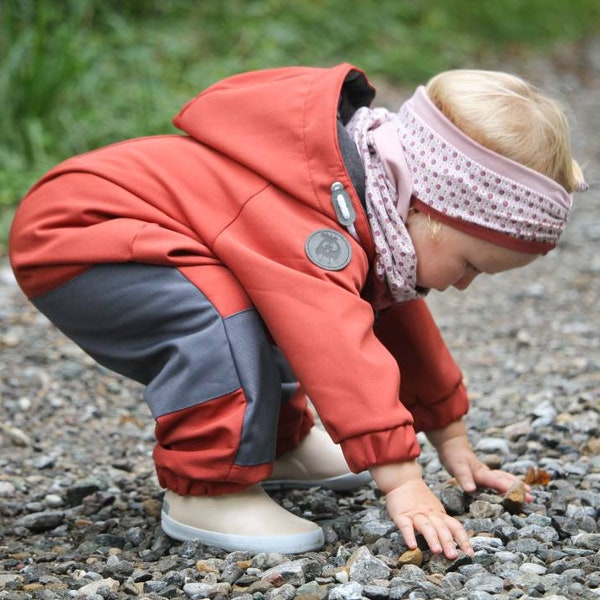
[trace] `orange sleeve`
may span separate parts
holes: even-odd
[[[468,399],[461,372],[451,355],[431,314],[424,300],[416,300],[411,302],[396,304],[380,313],[375,325],[376,335],[393,356],[398,364],[401,375],[400,397],[404,406],[412,413],[416,431],[426,431],[441,428],[462,417],[468,410]]]

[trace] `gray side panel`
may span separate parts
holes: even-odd
[[[174,268],[128,263],[122,264],[98,265],[53,291],[35,299],[34,304],[60,329],[102,365],[147,385],[145,396],[154,417],[185,408],[239,389],[240,384],[221,317],[202,293]]]
[[[228,317],[224,322],[239,377],[246,395],[247,406],[244,418],[241,440],[235,462],[239,465],[260,464],[274,460],[276,445],[276,431],[282,392],[281,375],[275,359],[274,350],[268,340],[261,320],[255,310],[248,310]]]
[[[223,319],[203,293],[174,268],[134,263],[97,265],[64,285],[34,300],[36,307],[98,362],[116,372],[146,384],[144,396],[155,418],[243,389],[247,404],[236,465],[262,464],[274,459],[276,445],[276,434],[280,403],[289,399],[296,389],[296,380],[281,352],[270,344],[257,311],[249,309]]]

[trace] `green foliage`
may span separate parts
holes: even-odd
[[[3,113],[0,123],[0,207],[12,208],[41,173],[64,157],[128,137],[173,131],[169,120],[187,98],[222,76],[250,69],[291,64],[327,65],[347,60],[392,83],[422,81],[439,70],[464,66],[493,66],[495,58],[515,48],[547,48],[556,43],[577,39],[599,28],[600,4],[595,0],[481,0],[235,0],[0,0],[0,103]],[[8,217],[0,218],[0,240],[4,238]]]
[[[242,70],[270,65],[297,63],[323,64],[349,60],[394,82],[411,82],[421,80],[440,70],[461,66],[475,58],[490,60],[513,44],[542,48],[558,41],[577,38],[599,25],[600,5],[596,0],[574,0],[569,3],[559,0],[400,0],[391,1],[347,0],[307,0],[292,2],[285,0],[222,0],[218,2],[199,2],[195,8],[195,20],[204,24],[197,41],[200,52],[216,62]]]

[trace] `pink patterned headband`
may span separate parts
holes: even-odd
[[[424,87],[420,86],[410,100],[403,104],[399,112],[398,124],[406,161],[412,174],[413,196],[412,205],[440,221],[471,234],[508,248],[529,253],[544,253],[555,247],[566,225],[573,197],[558,183],[539,173],[483,147],[461,131],[430,100]]]

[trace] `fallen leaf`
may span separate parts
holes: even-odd
[[[144,424],[143,423],[139,418],[133,415],[129,414],[120,417],[119,421],[119,425],[121,426],[127,424],[127,423],[131,423],[138,427],[138,428],[142,428]]]
[[[544,486],[549,484],[551,480],[551,476],[548,472],[542,469],[535,469],[532,467],[530,467],[527,472],[524,478],[524,483],[530,485],[542,485]]]

